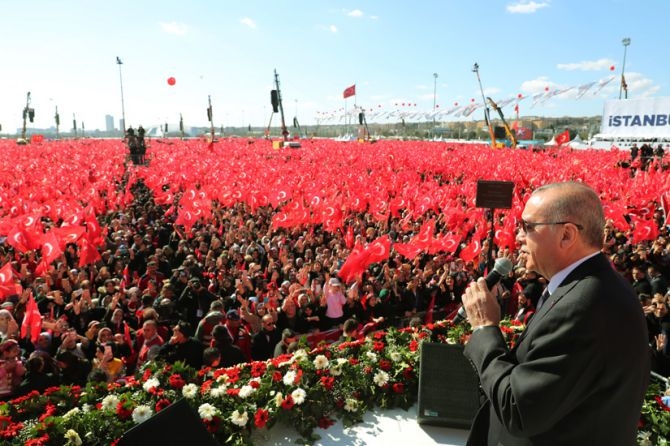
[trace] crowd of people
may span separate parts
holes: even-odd
[[[420,254],[410,261],[394,251],[386,261],[373,264],[353,283],[344,283],[337,273],[350,252],[343,232],[330,233],[319,227],[272,228],[273,209],[263,206],[251,214],[242,203],[229,208],[215,207],[212,222],[195,226],[189,237],[172,224],[172,216],[165,216],[164,208],[154,203],[149,190],[140,183],[134,186],[135,201],[122,212],[109,213],[101,223],[108,228],[106,243],[98,263],[79,269],[76,245],[69,245],[61,259],[52,264],[46,276],[35,276],[38,259],[34,251],[21,255],[3,246],[3,264],[10,262],[25,291],[5,298],[0,307],[0,398],[6,399],[58,384],[84,384],[90,380],[111,382],[132,374],[152,361],[183,361],[194,368],[225,367],[251,360],[263,360],[295,350],[302,336],[344,329],[344,336],[362,336],[374,330],[435,321],[450,317],[469,283],[483,275],[489,262],[486,241],[477,259],[465,261],[456,254]],[[638,294],[648,321],[650,350],[656,371],[670,376],[668,285],[670,274],[670,240],[660,209],[656,216],[661,233],[655,241],[632,244],[629,236],[608,223],[604,251],[617,270],[630,280]],[[526,324],[531,319],[547,281],[533,271],[526,271],[515,250],[491,249],[492,256],[508,256],[516,268],[493,289],[503,315]],[[401,242],[419,231],[421,220],[405,228],[398,218],[380,222],[363,213],[350,216],[347,221],[361,242],[369,242],[386,233],[393,242]],[[42,318],[42,330],[35,342],[19,335],[28,300],[34,297]]]

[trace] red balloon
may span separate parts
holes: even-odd
[[[174,77],[170,77],[167,79],[167,83],[171,86],[175,85],[176,83],[176,79]]]
[[[454,106],[458,106],[458,102],[454,102]]]
[[[441,106],[438,104],[436,104],[436,108],[439,108]]]
[[[523,94],[519,93],[517,97],[520,99],[523,98]]]
[[[547,85],[544,90],[547,92],[549,91],[549,87]]]
[[[471,98],[471,102],[475,102],[475,99],[473,98]]]
[[[610,71],[614,71],[615,70],[615,66],[613,65],[610,66]]]

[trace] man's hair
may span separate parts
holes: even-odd
[[[214,347],[207,347],[203,352],[203,362],[206,366],[212,364],[213,360],[220,357],[222,355],[221,354],[218,348]]]
[[[582,183],[572,182],[546,184],[533,191],[533,195],[546,192],[555,189],[559,191],[556,198],[548,202],[544,210],[546,218],[551,221],[560,222],[571,222],[583,226],[582,232],[585,240],[588,244],[599,249],[603,247],[605,220],[601,200],[593,189]]]
[[[343,332],[346,336],[346,334],[355,332],[358,329],[359,323],[356,319],[348,319],[344,322],[343,327]]]

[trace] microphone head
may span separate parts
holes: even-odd
[[[493,269],[498,274],[503,277],[507,276],[513,269],[513,265],[511,261],[507,258],[499,258],[495,261]]]

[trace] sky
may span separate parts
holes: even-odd
[[[417,112],[446,111],[459,105],[484,102],[473,64],[477,62],[483,93],[497,101],[518,98],[503,107],[504,114],[513,116],[516,103],[522,116],[601,116],[605,99],[619,99],[621,71],[625,72],[629,98],[670,96],[669,33],[665,32],[670,8],[668,0],[382,0],[331,1],[309,0],[180,1],[170,0],[0,0],[0,123],[3,134],[20,128],[28,91],[36,119],[27,127],[46,128],[54,126],[57,106],[63,131],[70,129],[74,118],[88,130],[105,128],[105,115],[113,115],[117,126],[124,110],[127,125],[150,127],[167,122],[174,126],[182,115],[186,126],[209,126],[206,110],[211,97],[214,126],[267,126],[271,115],[270,92],[274,87],[274,70],[278,72],[287,126],[296,115],[300,124],[337,123],[337,117],[357,106],[368,110],[373,120],[394,120],[383,113],[408,107]],[[481,109],[466,117],[449,115],[442,120],[482,119]],[[567,92],[538,102],[531,97],[570,88]],[[344,100],[343,90],[356,84],[356,95]],[[578,86],[594,85],[578,99]],[[279,124],[279,115],[272,117],[273,127]],[[622,45],[623,38],[630,38],[630,46]]]

